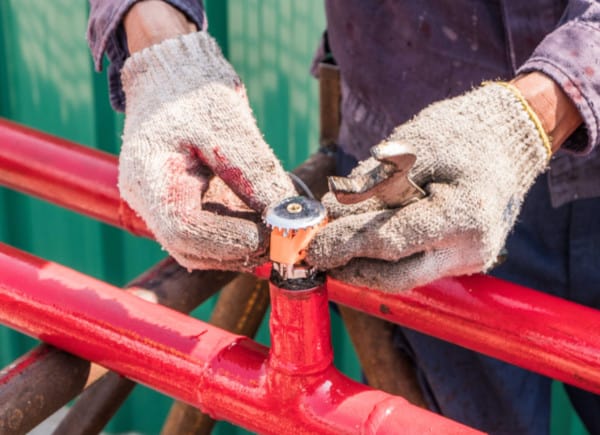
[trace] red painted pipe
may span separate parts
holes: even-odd
[[[331,298],[337,302],[442,339],[477,351],[596,393],[600,393],[600,334],[590,332],[600,330],[600,311],[485,275],[474,275],[439,280],[428,285],[400,294],[394,295],[371,289],[358,288],[330,278],[327,283]]]
[[[271,306],[270,325],[270,331],[272,339],[271,353],[272,357],[271,362],[276,370],[289,375],[299,374],[304,375],[310,375],[322,371],[333,364],[333,352],[330,336],[330,323],[327,293],[324,286],[317,287],[309,290],[293,291],[278,288],[270,283]]]
[[[360,289],[329,279],[328,286],[331,298],[340,303],[498,358],[513,364],[530,369],[600,394],[600,339],[588,332],[600,325],[600,312],[487,276],[475,276],[442,280],[428,286],[399,295],[388,295],[372,289]],[[116,158],[0,119],[0,183],[40,197],[112,224],[130,229],[124,216],[133,216],[132,212],[123,214],[116,183],[117,173]],[[140,232],[150,235],[142,223],[132,225]],[[268,267],[261,267],[256,274],[268,278]]]
[[[203,322],[136,297],[102,282],[69,269],[0,244],[0,322],[81,357],[94,361],[134,380],[198,407],[216,418],[224,419],[260,433],[389,434],[455,433],[474,434],[479,432],[412,405],[405,400],[364,386],[345,377],[332,366],[329,338],[325,328],[329,323],[326,294],[322,288],[311,294],[295,295],[273,289],[275,318],[273,339],[275,347],[269,358],[267,348],[247,338],[232,334]],[[294,321],[285,330],[285,342],[278,346],[277,341],[284,337],[277,321]],[[319,349],[310,349],[312,339],[324,346]],[[292,349],[300,345],[300,357],[296,361]]]
[[[125,228],[135,234],[152,238],[152,235],[143,222],[121,199],[117,188],[117,158],[113,155],[87,147],[1,119],[0,120],[0,184],[25,193],[33,195],[112,225]]]

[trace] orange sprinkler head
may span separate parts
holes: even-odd
[[[280,265],[290,273],[296,266],[301,264],[306,255],[306,249],[317,231],[325,225],[327,221],[326,211],[323,205],[318,201],[300,196],[289,198],[271,206],[265,211],[264,218],[266,224],[272,229],[270,243],[270,258],[275,266]]]

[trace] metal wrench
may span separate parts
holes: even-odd
[[[411,145],[399,142],[388,142],[383,146],[376,146],[371,149],[371,155],[381,163],[364,174],[345,177],[332,176],[328,178],[329,188],[334,194],[339,202],[343,204],[354,204],[375,196],[390,208],[397,208],[422,198],[426,195],[425,191],[415,184],[410,177],[409,173],[416,160],[415,150]]]

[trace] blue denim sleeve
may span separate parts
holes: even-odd
[[[582,116],[585,125],[562,146],[568,150],[583,154],[587,153],[600,142],[600,3],[596,0],[570,0],[558,27],[544,38],[534,51],[531,57],[519,68],[518,73],[540,71],[554,79],[575,104]]]
[[[126,59],[129,55],[126,37],[122,24],[122,19],[131,6],[139,0],[90,0],[90,13],[88,23],[87,39],[93,56],[95,67],[99,72],[102,68],[102,59],[105,52],[110,60],[108,72],[111,104],[115,110],[124,111],[125,105],[125,98],[120,79],[120,71]],[[185,15],[201,29],[205,29],[206,21],[202,0],[163,0],[182,11]]]

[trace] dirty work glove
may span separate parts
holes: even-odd
[[[248,103],[243,85],[232,67],[223,57],[215,41],[204,31],[167,40],[136,53],[127,60],[122,71],[122,80],[126,98],[126,114],[122,148],[119,159],[119,187],[122,197],[144,220],[159,242],[180,264],[189,269],[237,269],[251,267],[264,260],[267,238],[259,219],[260,212],[271,202],[294,194],[293,185],[259,131]],[[215,175],[227,185],[216,186],[217,194],[210,195]],[[241,208],[239,198],[247,206]]]
[[[374,198],[352,206],[345,206],[337,202],[330,192],[324,202],[335,219],[319,233],[310,246],[307,260],[321,269],[333,269],[333,276],[356,285],[396,292],[427,283],[441,277],[473,273],[489,269],[494,263],[517,216],[524,197],[534,180],[546,167],[550,151],[549,141],[538,120],[516,88],[506,84],[488,84],[462,96],[432,104],[407,123],[396,128],[389,138],[377,146],[386,147],[392,141],[410,144],[416,149],[417,161],[412,171],[413,179],[428,192],[427,197],[400,209],[388,209]],[[362,163],[351,176],[364,173],[379,163],[371,158]]]

